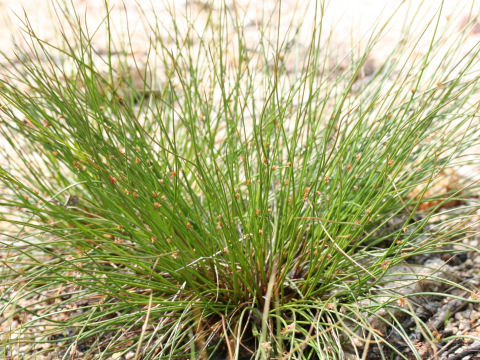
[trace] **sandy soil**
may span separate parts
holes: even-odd
[[[366,38],[374,26],[393,16],[388,29],[372,53],[372,62],[379,64],[387,56],[390,50],[402,37],[403,19],[413,17],[413,10],[421,6],[414,26],[415,32],[407,34],[406,41],[413,41],[439,11],[439,0],[411,0],[411,7],[405,6],[399,7],[400,0],[332,0],[328,14],[325,20],[326,29],[330,29],[333,43],[337,48],[340,56],[348,53],[357,44],[365,44]],[[55,29],[55,9],[49,0],[0,0],[0,50],[9,56],[13,55],[13,47],[12,34],[19,35],[18,27],[22,24],[23,12],[27,15],[32,26],[39,35],[46,40],[54,42],[58,38]],[[134,29],[133,46],[134,52],[142,53],[149,34],[142,30],[140,24],[144,18],[151,18],[153,13],[149,10],[152,6],[159,15],[166,15],[167,2],[161,1],[144,1],[141,9],[135,0],[109,1],[113,5],[112,16],[114,22],[113,26],[118,30],[125,29],[127,24],[130,29]],[[459,31],[467,19],[471,5],[474,9],[473,13],[480,13],[480,1],[470,0],[446,0],[442,12],[440,27],[450,24],[453,31]],[[465,306],[456,311],[456,322],[452,323],[449,330],[452,334],[462,331],[477,331],[480,327],[479,319],[469,322],[473,310],[480,318],[478,307]],[[86,10],[88,25],[93,28],[103,20],[104,12],[103,0],[72,0],[80,14]],[[259,19],[262,8],[273,10],[276,1],[272,0],[259,1],[237,0],[236,4],[249,21],[253,22]],[[298,5],[299,11],[306,11],[304,16],[294,20],[308,24],[313,23],[312,12],[307,9],[309,1],[283,0],[281,10],[283,19],[289,19]],[[480,256],[473,253],[468,255],[467,261],[461,261],[455,271],[465,277],[471,276],[477,287],[480,285],[478,270],[480,266]],[[480,23],[478,29],[472,33],[465,47],[465,52],[476,42],[480,40]],[[418,47],[418,55],[422,55],[428,47],[429,34],[428,31]],[[457,171],[470,176],[480,174],[480,168],[462,168]],[[196,0],[191,2],[198,6],[209,1]],[[298,41],[308,41],[309,36],[306,32]],[[439,302],[432,305],[440,308],[445,304]],[[102,47],[101,35],[97,46]],[[0,158],[0,166],[6,165],[4,161]],[[255,37],[255,33],[251,34],[253,42]],[[0,139],[0,147],[5,140]],[[126,8],[128,16],[124,16]]]

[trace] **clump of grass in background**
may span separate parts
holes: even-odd
[[[369,79],[362,78],[363,66],[382,31],[373,34],[364,50],[343,71],[333,64],[322,31],[324,4],[315,5],[315,25],[309,46],[303,54],[293,45],[300,29],[268,33],[268,28],[281,29],[277,10],[259,27],[260,40],[256,44],[246,43],[241,15],[224,3],[203,9],[206,20],[200,27],[187,8],[185,19],[172,15],[169,28],[158,15],[153,22],[144,22],[151,32],[145,69],[140,66],[128,45],[114,42],[108,14],[103,24],[108,37],[106,54],[100,55],[80,16],[59,6],[61,20],[68,19],[61,46],[45,43],[24,23],[28,41],[4,69],[0,83],[1,131],[7,143],[2,151],[9,164],[0,174],[5,190],[1,196],[5,220],[18,230],[3,234],[2,305],[7,322],[26,312],[33,315],[17,328],[3,333],[4,356],[17,351],[101,358],[135,351],[136,358],[285,358],[341,358],[345,351],[364,357],[373,346],[387,354],[393,351],[404,358],[421,356],[398,319],[414,315],[409,300],[384,279],[387,270],[415,255],[437,251],[452,241],[468,235],[468,226],[444,226],[469,215],[445,211],[444,222],[423,231],[445,202],[468,198],[471,187],[426,197],[425,192],[439,180],[443,169],[462,162],[462,153],[478,141],[477,104],[470,103],[479,88],[479,78],[472,70],[479,47],[458,60],[458,49],[467,32],[461,32],[449,45],[436,30],[424,57],[414,58],[415,43],[401,43]],[[401,335],[407,350],[400,351],[385,338],[384,325]],[[428,342],[434,338],[423,321],[416,320]],[[418,209],[431,200],[435,206]],[[295,71],[286,69],[295,60]],[[436,29],[438,18],[429,25]]]

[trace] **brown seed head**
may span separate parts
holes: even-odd
[[[471,299],[476,300],[480,300],[480,291],[478,290],[473,290],[470,296]]]
[[[382,270],[386,270],[390,264],[390,261],[388,260],[384,260],[383,262],[382,260],[381,266]]]

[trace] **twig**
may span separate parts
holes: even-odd
[[[480,345],[476,345],[467,349],[460,353],[456,354],[448,359],[449,360],[460,360],[464,358],[466,356],[472,354],[478,354],[480,351]]]
[[[437,357],[447,351],[446,355],[447,355],[453,352],[462,346],[462,342],[457,338],[451,340],[445,345],[437,352]],[[453,346],[454,347],[448,348],[455,343],[456,342],[458,343]],[[435,358],[431,357],[430,356],[429,360],[433,360]]]
[[[447,352],[446,355],[447,355],[458,349],[458,348],[462,346],[462,343],[460,338],[456,337],[457,338],[452,339],[448,342],[440,349],[438,350],[437,355],[438,356],[439,356],[445,352]],[[466,329],[457,334],[458,335],[463,335],[469,331],[471,329]],[[459,341],[461,342],[457,345],[450,348],[450,346],[456,342],[460,342]],[[433,360],[433,357],[430,357],[429,360]]]
[[[463,309],[467,304],[467,300],[457,299],[453,299],[453,300],[442,306],[436,314],[427,322],[427,326],[432,330],[438,331],[446,320],[447,314],[453,315]],[[468,295],[468,291],[463,293],[462,297]]]

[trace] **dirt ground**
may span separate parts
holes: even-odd
[[[333,29],[334,42],[347,47],[369,32],[374,24],[383,22],[393,15],[394,18],[386,35],[379,43],[379,49],[374,56],[381,57],[401,35],[403,20],[408,13],[412,17],[415,9],[419,8],[419,15],[414,30],[420,33],[425,25],[440,11],[441,0],[412,0],[408,1],[390,0],[326,0],[328,15],[325,19],[325,24],[329,29]],[[55,12],[52,0],[0,0],[0,44],[2,51],[8,53],[11,49],[11,30],[20,24],[23,13],[27,15],[30,22],[39,33],[47,39],[54,39],[53,27]],[[151,9],[166,15],[165,9],[173,7],[181,8],[185,1],[167,0],[156,1],[148,0],[143,1],[131,0],[110,0],[109,5],[113,8],[112,17],[118,26],[124,23],[124,9],[128,14],[128,18],[131,28],[134,29],[143,16],[147,16]],[[283,18],[289,18],[294,14],[300,14],[297,10],[315,6],[315,1],[282,0],[281,2],[274,0],[255,1],[249,0],[228,0],[250,19],[258,19],[261,15],[262,9],[273,10],[280,3]],[[452,18],[460,24],[472,8],[472,13],[480,13],[480,3],[475,0],[445,0],[442,10],[442,24]],[[80,13],[86,10],[88,23],[94,25],[101,21],[105,13],[103,1],[93,0],[71,0]],[[217,4],[220,0],[186,0],[190,4],[201,6],[207,4]],[[299,16],[293,15],[304,23],[312,22],[313,10]],[[138,31],[136,35],[139,45],[145,45],[141,41],[143,36]],[[400,5],[407,2],[411,5]],[[427,35],[424,41],[428,41]]]
[[[372,53],[372,63],[379,64],[387,56],[390,50],[404,35],[402,31],[403,21],[413,10],[420,7],[414,29],[416,33],[407,34],[407,41],[414,39],[436,15],[440,9],[441,0],[412,0],[409,7],[399,0],[331,0],[324,26],[331,31],[332,40],[340,54],[346,54],[357,44],[365,44],[367,35],[378,24],[393,16],[388,29]],[[18,28],[22,22],[23,14],[27,15],[30,23],[40,36],[49,41],[54,41],[57,37],[53,24],[55,23],[55,8],[50,0],[0,0],[0,50],[8,56],[13,55],[13,45],[12,34],[20,34]],[[441,310],[450,313],[453,319],[442,331],[446,336],[460,333],[480,337],[480,308],[471,304],[450,302],[443,299],[427,299],[418,311],[424,311],[433,319],[443,323]],[[149,35],[143,31],[139,25],[145,17],[150,17],[152,7],[160,14],[166,14],[167,1],[113,0],[109,2],[113,7],[112,14],[115,29],[124,29],[127,22],[130,29],[134,29],[133,46],[134,51],[142,52]],[[445,273],[454,274],[456,279],[468,280],[471,286],[480,287],[480,255],[472,251],[461,258],[443,258],[439,256],[417,260],[423,264],[436,262],[435,268],[441,267]],[[480,1],[472,0],[445,0],[440,19],[440,27],[451,23],[451,28],[459,31],[469,18],[469,14],[480,14]],[[258,20],[263,8],[272,10],[278,2],[274,0],[255,1],[249,0],[231,0],[252,23]],[[99,0],[71,0],[79,12],[86,11],[88,24],[92,27],[101,22],[104,15],[104,2]],[[313,5],[314,1],[282,0],[281,7],[282,18],[289,19],[296,8],[298,12],[307,14],[294,20],[308,24],[313,23],[312,12],[306,8]],[[452,356],[480,346],[480,342],[472,341],[460,344],[452,343],[442,354]],[[480,179],[480,167],[464,167],[455,170],[461,175],[474,179]],[[480,21],[465,45],[465,51],[480,40]],[[418,56],[426,51],[429,39],[428,32],[418,47]],[[208,3],[215,5],[218,1],[188,0],[197,6]],[[455,358],[474,359],[480,352],[480,347],[478,352]],[[473,238],[469,246],[479,247],[479,239]],[[0,156],[0,166],[8,165]],[[308,33],[299,40],[309,41]],[[175,5],[180,7],[185,2],[179,0]],[[5,143],[5,139],[0,139],[0,146]],[[478,148],[472,149],[472,153],[479,152]],[[176,0],[169,0],[173,5]],[[128,14],[125,18],[125,9]],[[140,9],[138,3],[142,4]]]

